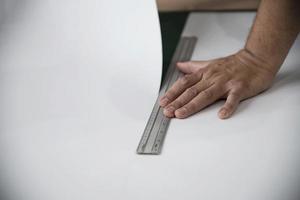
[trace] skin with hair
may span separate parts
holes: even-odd
[[[259,0],[157,0],[157,3],[159,11],[167,12],[170,11],[180,11],[205,10],[252,10],[257,9],[259,2]]]
[[[199,111],[220,99],[226,99],[225,103],[221,108],[218,113],[219,118],[224,119],[229,118],[237,108],[241,101],[257,95],[271,87],[273,80],[285,59],[300,30],[300,1],[296,0],[262,0],[244,48],[232,55],[226,57],[205,61],[194,61],[177,63],[178,67],[185,75],[174,83],[174,84],[160,100],[160,104],[164,109],[164,114],[168,117],[185,118]]]

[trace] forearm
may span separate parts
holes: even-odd
[[[178,63],[179,70],[187,74],[175,82],[162,98],[159,103],[164,109],[164,114],[169,117],[185,118],[201,110],[221,98],[226,98],[226,101],[220,110],[218,114],[220,118],[225,119],[231,116],[237,108],[241,101],[259,94],[270,87],[278,70],[282,64],[298,34],[300,29],[300,0],[262,0],[254,23],[244,48],[238,52],[229,56],[208,61],[195,61]]]
[[[266,64],[270,71],[276,73],[282,64],[299,32],[300,28],[300,0],[262,0],[254,23],[251,31],[248,37],[245,47],[246,51],[250,54]]]
[[[172,11],[193,10],[252,10],[257,9],[259,2],[259,0],[242,0],[244,1],[238,0],[187,0],[157,0],[158,7],[160,11]]]

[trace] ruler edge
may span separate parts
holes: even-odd
[[[176,64],[179,61],[187,61],[191,59],[193,52],[195,46],[197,41],[197,38],[195,37],[181,37],[180,40],[182,39],[183,43],[185,41],[183,40],[188,40],[188,42],[186,48],[186,49],[183,48],[179,55],[182,57],[177,60],[173,59],[176,58],[174,54],[174,58],[172,56],[172,60],[169,66],[169,68],[171,64],[175,65],[173,69],[173,75],[176,71],[178,73],[175,82],[176,82],[182,73],[177,69]],[[160,145],[157,152],[153,151],[150,153],[143,153],[145,154],[156,155],[160,155],[163,147],[164,145],[164,141],[167,134],[168,126],[169,128],[171,118],[167,118],[167,124],[165,127],[166,130],[161,138],[161,139]],[[170,82],[167,87],[168,90],[171,86],[170,85],[169,86]],[[156,136],[156,138],[161,134],[159,132]],[[158,98],[158,100],[160,96],[159,94]],[[185,49],[187,51],[184,51]],[[173,76],[170,77],[173,78]],[[183,47],[185,47],[184,45]],[[183,50],[183,54],[182,52]],[[192,52],[190,52],[191,50]],[[171,82],[171,80],[169,81]],[[172,84],[174,83],[170,83]],[[156,139],[154,140],[156,141]],[[179,48],[179,45],[178,46]]]
[[[196,36],[182,36],[177,46],[174,54],[170,63],[167,73],[161,86],[163,86],[167,83],[164,82],[170,81],[172,80],[172,76],[176,70],[176,66],[172,67],[169,67],[176,64],[177,62],[181,60],[181,61],[185,60],[184,57],[187,57],[188,54],[190,58],[186,58],[186,62],[187,61],[191,59],[192,55],[198,39]],[[155,109],[160,96],[163,91],[163,87],[161,87],[159,94],[156,100],[151,113],[148,120],[144,130],[144,132],[141,139],[140,138],[140,142],[136,151],[137,154],[142,155],[158,155],[161,153],[166,133],[163,135],[161,144],[157,151],[155,152],[151,150],[150,152],[145,152],[144,150],[140,151],[140,148],[142,144],[143,140],[144,136],[145,138],[146,133],[145,131],[151,121],[150,121],[152,114],[153,113]],[[192,46],[188,46],[187,51],[186,49],[186,54],[182,54],[179,48],[182,44],[187,39],[192,42]],[[170,121],[170,119],[168,119],[166,129],[168,129]],[[180,54],[184,58],[179,59],[177,59]],[[149,134],[151,134],[151,130],[148,135],[147,139],[149,139]],[[159,109],[158,111],[157,115],[158,113],[159,115]],[[169,87],[165,88],[168,89]],[[160,108],[161,107],[157,108],[160,109]],[[157,133],[156,138],[158,134]],[[144,143],[147,144],[147,143],[148,142]]]
[[[139,151],[142,147],[143,138],[144,138],[146,133],[145,131],[148,126],[150,122],[151,117],[153,113],[154,112],[160,96],[161,96],[162,91],[164,86],[168,80],[172,78],[172,73],[174,70],[174,68],[170,67],[170,66],[174,64],[175,60],[175,58],[177,58],[180,52],[179,49],[180,44],[184,43],[183,42],[183,36],[182,39],[181,37],[173,55],[170,63],[166,74],[163,81],[162,82],[160,86],[160,90],[158,95],[154,104],[151,112],[147,122],[138,146],[136,152],[137,154],[142,155],[157,155],[151,152],[149,153],[144,152],[144,150]]]
[[[142,145],[143,139],[146,133],[145,131],[151,122],[150,119],[162,94],[164,85],[168,83],[168,79],[171,83],[172,75],[176,70],[176,66],[172,67],[170,66],[175,65],[176,65],[176,63],[183,60],[177,58],[181,55],[186,58],[188,54],[189,56],[186,61],[189,61],[193,55],[194,50],[198,40],[199,39],[195,36],[181,36],[179,42],[176,47],[175,51],[173,55],[166,74],[160,86],[160,90],[149,117],[145,127],[141,138],[137,148],[136,150],[136,154],[141,155],[160,155],[162,150],[163,145],[166,135],[166,133],[163,135],[161,143],[162,143],[156,152],[150,151],[152,152],[145,152],[140,150]],[[190,47],[189,44],[185,54],[182,55],[182,51],[179,49],[184,41],[185,40],[189,40],[192,44]],[[167,124],[166,129],[168,129],[170,122],[171,118],[169,118]],[[159,110],[158,109],[157,115],[159,114]],[[169,86],[165,89],[167,89],[171,86]],[[157,133],[156,137],[159,135]],[[148,134],[151,134],[151,130],[150,133]],[[148,138],[149,140],[149,135]]]
[[[164,81],[163,82],[162,86],[163,86],[160,91],[156,101],[154,107],[158,107],[158,111],[156,115],[156,119],[154,123],[156,122],[158,114],[159,116],[161,111],[162,113],[162,109],[159,105],[159,102],[158,102],[161,96],[165,93],[168,88],[170,88],[170,85],[174,77],[174,73],[178,73],[176,79],[175,77],[175,82],[178,78],[179,74],[176,69],[176,64],[179,60],[183,60],[185,56],[188,51],[187,50],[189,46],[189,38],[184,37],[186,38],[181,38],[176,48],[175,52],[173,56],[170,64],[168,68],[168,76],[166,76]],[[154,143],[153,144],[150,151],[142,151],[141,154],[154,155],[159,155],[161,152],[165,136],[166,136],[166,130],[165,132],[160,143],[161,145],[159,146],[157,151],[154,151],[153,148],[157,139],[158,134],[159,136],[159,132],[155,135]],[[168,127],[171,119],[164,116],[163,116],[162,120],[165,120],[166,120],[167,125],[165,126]],[[152,130],[151,132],[150,130],[148,140],[152,135]],[[159,130],[160,132],[161,125],[161,121],[159,125],[158,132]],[[188,40],[188,42],[184,41]],[[148,143],[147,141],[146,146]]]

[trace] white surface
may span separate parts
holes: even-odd
[[[128,194],[129,173],[133,170],[133,163],[140,159],[134,153],[159,89],[161,70],[161,41],[158,17],[154,0],[145,1],[135,0],[124,1],[82,0],[21,0],[0,1],[4,13],[1,17],[0,36],[0,118],[1,122],[0,147],[0,179],[3,190],[17,200],[63,200],[120,199]]]
[[[300,115],[300,43],[298,39],[295,44],[277,77],[272,88],[266,92],[252,99],[243,102],[233,117],[227,120],[218,120],[217,113],[224,101],[214,105],[186,120],[173,120],[169,129],[163,154],[164,158],[169,160],[168,165],[173,167],[169,174],[173,174],[169,181],[173,183],[178,181],[177,189],[173,196],[188,199],[223,200],[275,200],[300,199],[294,197],[294,192],[299,191],[300,183],[300,127],[299,123]],[[192,59],[197,60],[215,58],[228,55],[242,48],[255,13],[200,13],[191,15],[188,21],[183,35],[197,35],[199,39]]]
[[[19,192],[19,200],[47,199],[52,200],[140,199],[149,200],[181,199],[196,200],[289,200],[299,186],[300,179],[299,110],[300,91],[299,50],[299,40],[295,45],[271,89],[258,97],[243,102],[232,119],[224,121],[217,119],[219,103],[186,120],[172,120],[161,156],[141,156],[134,153],[147,118],[143,114],[148,111],[153,104],[154,91],[158,84],[160,59],[157,48],[158,38],[153,36],[153,41],[140,38],[139,43],[131,42],[130,51],[137,51],[134,45],[151,45],[149,49],[142,48],[142,55],[131,60],[123,54],[113,54],[108,50],[107,56],[116,58],[105,62],[106,66],[101,65],[105,56],[98,54],[103,48],[90,44],[93,37],[97,43],[99,39],[93,31],[80,33],[87,36],[82,38],[85,47],[92,48],[87,52],[81,49],[82,43],[48,41],[53,37],[46,33],[54,28],[46,29],[41,18],[30,18],[33,8],[28,11],[28,22],[33,23],[37,20],[40,28],[36,31],[31,31],[35,24],[28,24],[5,33],[6,42],[1,41],[1,95],[5,98],[1,98],[1,163],[4,188]],[[199,39],[193,59],[205,59],[228,55],[242,47],[253,17],[253,13],[212,14],[193,14],[189,19],[183,35],[197,35]],[[158,27],[150,24],[155,22],[151,20],[141,28],[140,33],[155,28],[147,35],[158,34]],[[144,65],[138,69],[142,77],[129,73],[138,66],[128,64],[138,59]],[[117,64],[125,59],[126,66],[111,68],[112,62]],[[97,7],[82,6],[95,12],[90,12],[96,15]],[[122,103],[115,97],[135,101]],[[75,52],[67,46],[79,45]],[[147,14],[153,15],[154,11],[153,5],[149,3],[152,7]],[[108,128],[114,119],[119,124]],[[120,19],[129,20],[125,12]],[[154,54],[147,59],[142,57],[148,55],[149,51]],[[40,35],[48,39],[43,44]],[[122,73],[112,75],[118,68]],[[43,49],[44,45],[49,46],[51,50]],[[75,27],[69,27],[64,30],[69,31]],[[81,30],[76,23],[76,31]],[[133,27],[128,27],[127,31],[132,31]],[[69,6],[62,6],[64,11]],[[69,67],[56,68],[65,65]],[[22,28],[23,32],[16,32]],[[103,34],[103,30],[96,33]],[[40,65],[45,67],[39,70]],[[142,99],[137,102],[137,97]]]

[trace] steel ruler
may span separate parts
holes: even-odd
[[[178,78],[182,75],[180,71],[176,68],[176,63],[180,61],[190,61],[197,39],[196,37],[182,37],[179,42],[163,82],[160,90],[159,95],[155,103],[152,111],[143,133],[142,137],[138,146],[137,151],[138,154],[151,154],[156,155],[160,154],[165,136],[170,122],[170,118],[165,117],[163,114],[163,109],[159,105],[159,100]]]

